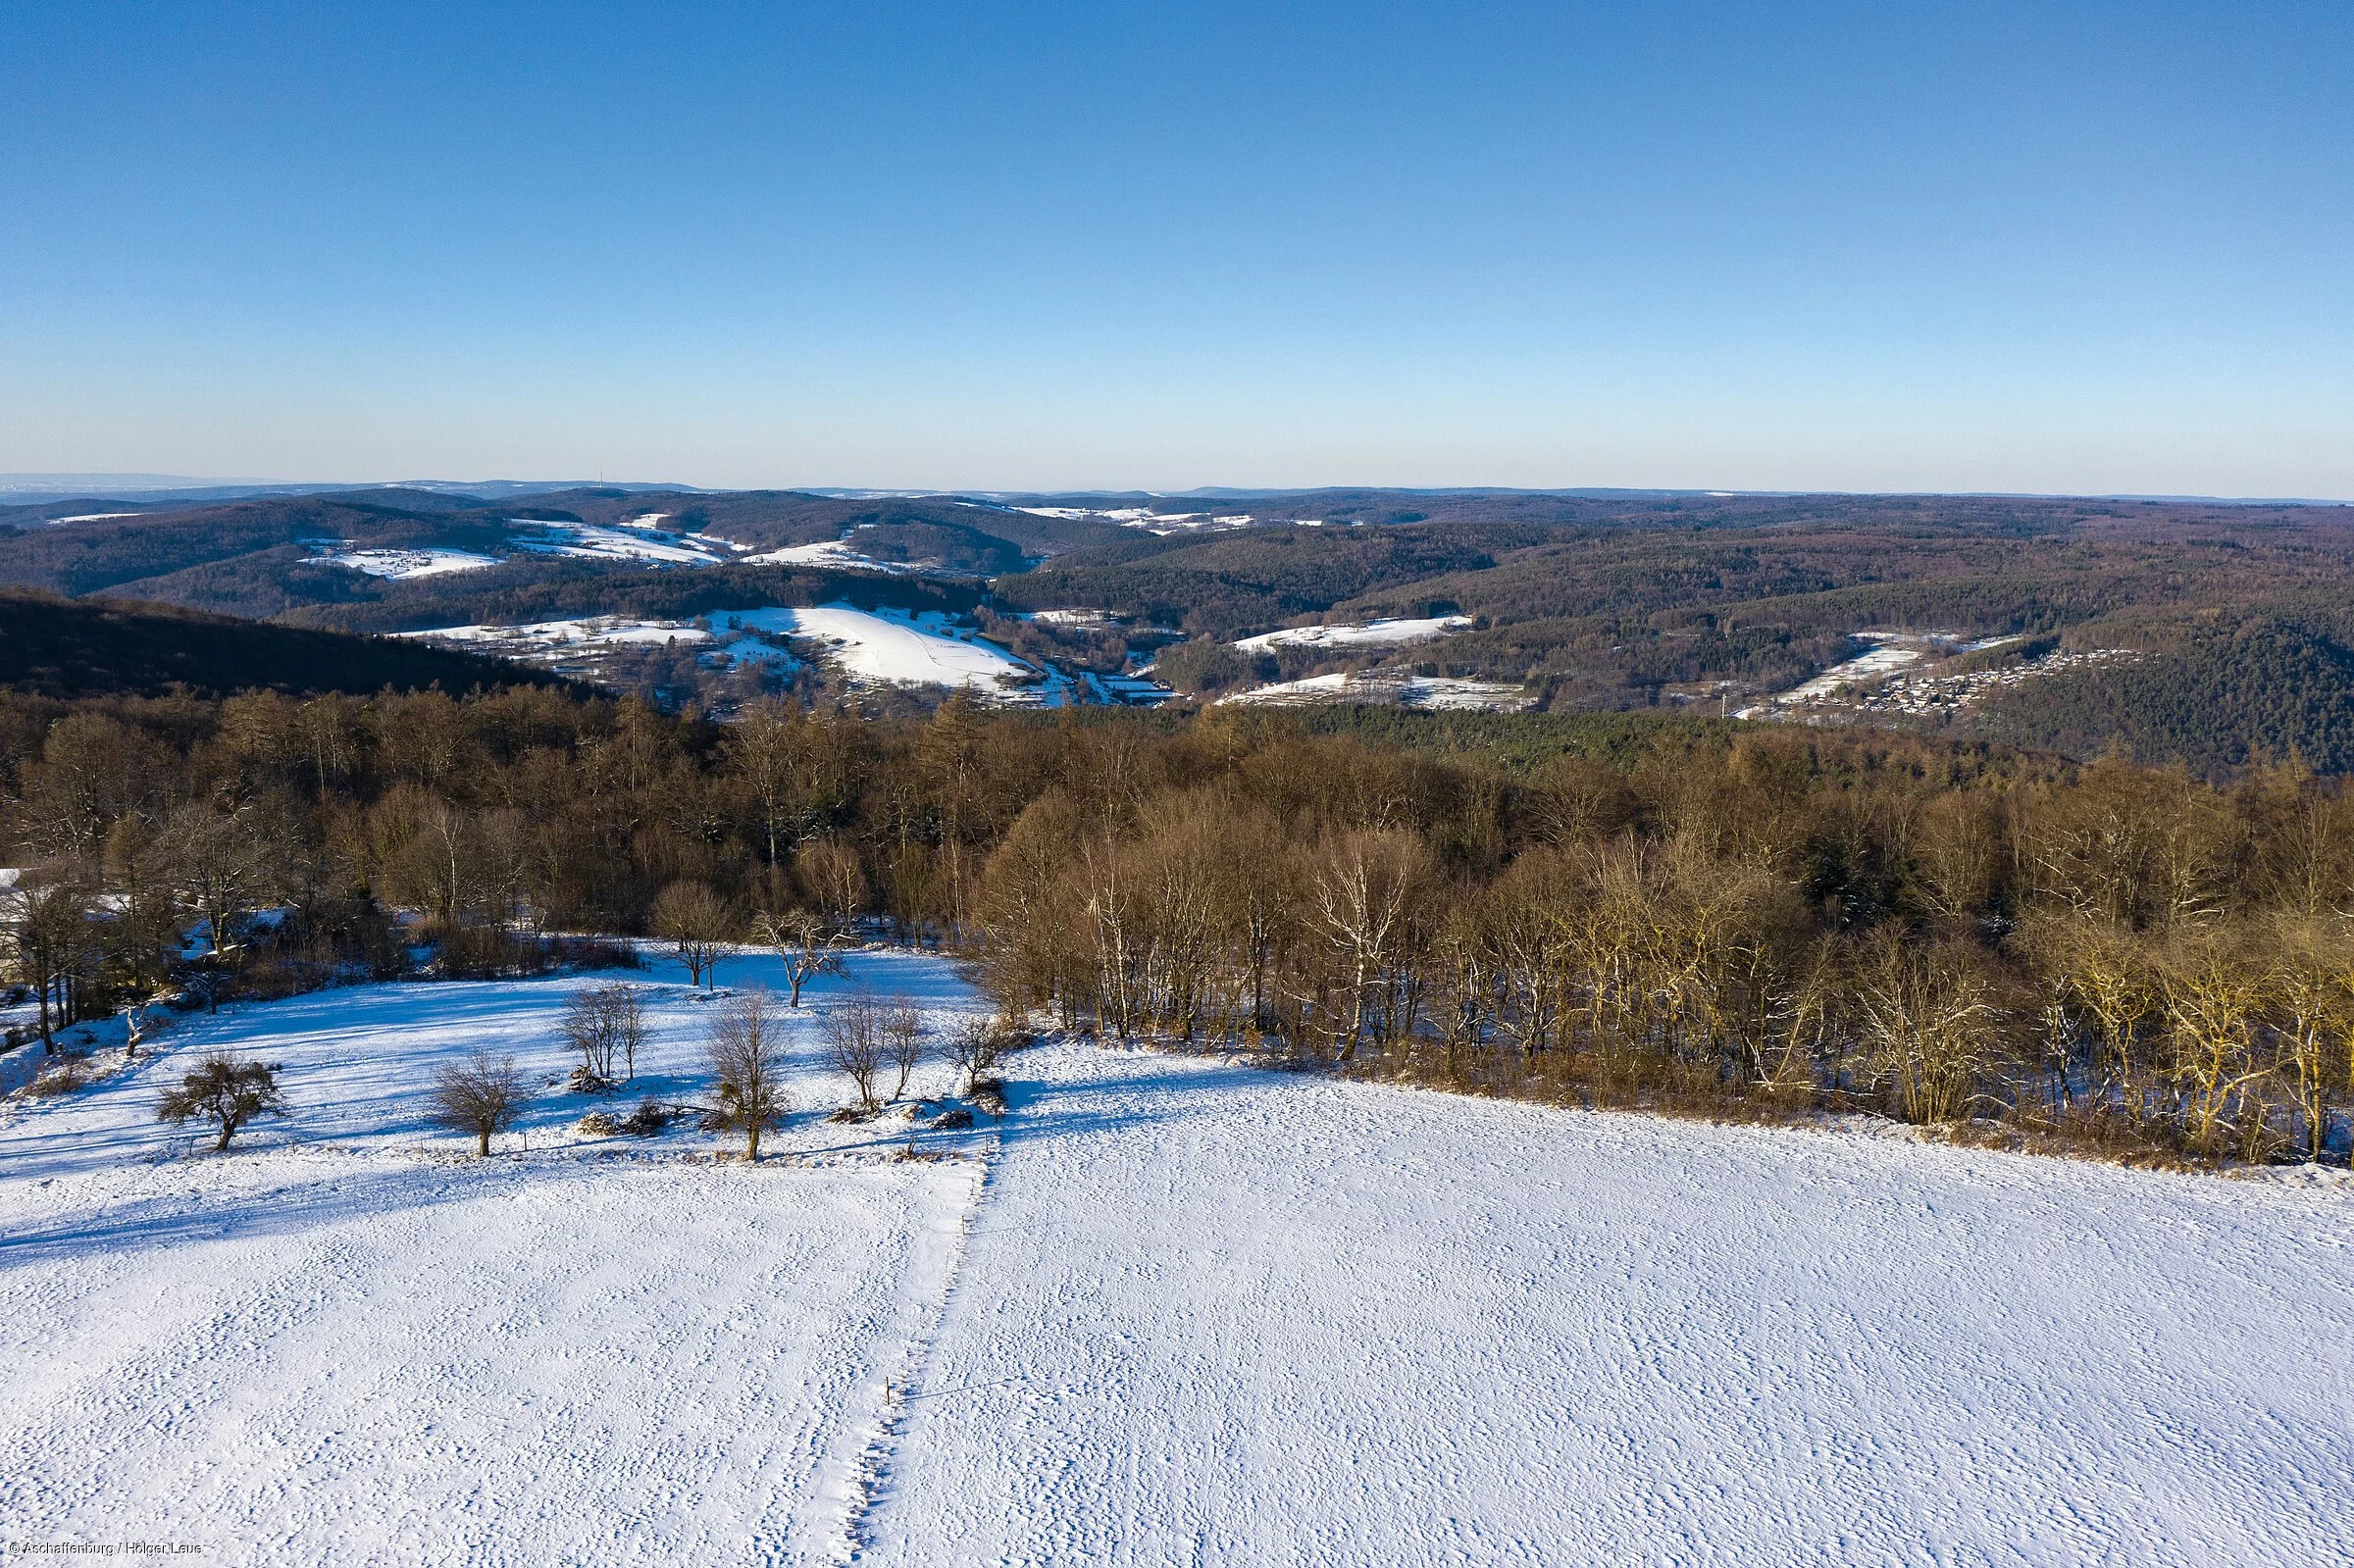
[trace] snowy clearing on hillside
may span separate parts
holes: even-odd
[[[1175,513],[1161,512],[1142,507],[1100,509],[1065,507],[1021,507],[1016,509],[1032,515],[1069,521],[1096,520],[1148,531],[1161,535],[1181,531],[1235,529],[1249,526],[1254,521],[1251,514]]]
[[[973,631],[956,627],[939,612],[866,611],[842,604],[811,608],[778,608],[717,612],[710,619],[715,627],[739,628],[816,643],[853,680],[892,684],[964,686],[1005,699],[1034,695],[1039,672]]]
[[[126,512],[106,512],[93,514],[80,514],[48,520],[51,526],[56,526],[95,521],[112,520],[146,515],[141,513]]]
[[[798,662],[782,645],[749,633],[714,629],[722,615],[696,620],[636,619],[612,615],[510,626],[475,625],[398,632],[402,636],[504,657],[569,676],[593,679],[604,673],[610,657],[630,648],[678,646],[695,649],[698,660],[706,665],[764,662],[790,672]]]
[[[1218,702],[1249,705],[1293,705],[1332,702],[1382,704],[1433,710],[1483,711],[1517,711],[1532,700],[1520,685],[1457,678],[1420,677],[1379,670],[1363,672],[1343,672],[1259,686],[1220,698]]]
[[[2131,660],[2136,656],[2127,650],[2098,649],[2068,653],[2056,651],[2018,664],[1953,675],[1909,672],[1924,659],[1944,660],[1955,655],[1997,649],[2024,640],[2024,633],[1972,637],[1961,633],[1866,631],[1851,634],[1854,641],[1869,644],[1865,651],[1785,691],[1740,709],[1732,716],[1742,719],[1773,718],[1784,709],[1836,707],[1856,712],[1897,712],[1920,715],[1948,712],[1980,700],[2006,686],[2113,660]]]
[[[238,1564],[344,1560],[1395,1564],[2341,1562],[2354,1479],[2344,1337],[2354,1306],[2348,1194],[2055,1161],[1850,1133],[1725,1128],[1447,1096],[1071,1043],[1008,1060],[1010,1115],[968,1134],[921,1133],[946,1160],[892,1161],[906,1123],[826,1124],[846,1087],[819,1064],[814,1014],[855,983],[914,995],[935,1025],[983,1005],[937,956],[857,952],[790,1026],[794,1113],[762,1167],[709,1163],[716,1137],[683,1130],[642,1141],[577,1134],[553,1025],[571,980],[367,986],[187,1018],[148,1055],[72,1097],[0,1107],[0,1335],[12,1371],[0,1496],[15,1541],[186,1541]],[[154,1094],[190,1053],[225,1043],[281,1063],[294,1114],[216,1157],[149,1120]],[[525,1129],[486,1162],[417,1119],[425,1070],[480,1043],[521,1056],[540,1096]],[[654,988],[639,1089],[708,1100],[698,1045],[712,1008],[665,965],[640,978]],[[778,980],[773,959],[742,953],[722,963],[721,986]]]
[[[640,521],[613,528],[541,520],[512,519],[509,527],[531,531],[531,536],[514,538],[515,547],[534,553],[614,560],[637,560],[658,565],[708,567],[732,558],[731,550],[742,548],[705,535],[674,534],[655,530]]]
[[[880,561],[857,552],[846,540],[830,540],[779,548],[742,557],[740,562],[746,565],[801,565],[841,570],[865,571],[896,575],[919,572],[922,568],[909,563]]]
[[[1382,619],[1360,624],[1339,624],[1286,629],[1242,638],[1230,645],[1245,652],[1270,651],[1286,647],[1338,647],[1399,645],[1432,639],[1471,627],[1471,618],[1459,615],[1417,619]]]
[[[320,561],[387,580],[405,580],[478,570],[502,564],[498,558],[457,549],[429,547],[421,548],[349,548],[314,557]]]
[[[691,621],[640,620],[615,616],[599,616],[512,626],[474,625],[399,632],[400,636],[466,646],[511,658],[532,659],[591,647],[708,641],[710,632]]]

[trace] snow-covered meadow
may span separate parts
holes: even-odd
[[[902,1160],[907,1125],[823,1122],[846,1090],[820,1063],[814,1014],[853,983],[914,995],[937,1023],[982,1004],[938,957],[875,950],[815,990],[792,1037],[795,1113],[760,1168],[709,1159],[732,1140],[685,1129],[646,1141],[578,1135],[554,1020],[575,980],[362,987],[182,1020],[153,1053],[71,1097],[0,1106],[0,1330],[11,1369],[0,1496],[11,1540],[189,1542],[226,1562],[662,1560],[906,1563],[2321,1563],[2353,1561],[2341,1523],[2354,1494],[2354,1205],[2345,1191],[2148,1173],[1834,1132],[1723,1128],[1475,1100],[1064,1042],[1013,1057],[1004,1124],[917,1135],[945,1159]],[[155,1093],[189,1053],[227,1043],[280,1063],[294,1114],[216,1157],[150,1120]],[[522,1057],[541,1099],[490,1161],[419,1119],[426,1071],[479,1044]],[[707,1099],[698,1047],[713,1006],[661,967],[639,1089]],[[721,986],[779,981],[772,959],[725,962]]]
[[[803,651],[833,663],[851,683],[965,688],[992,700],[1019,705],[1058,703],[1070,683],[1033,666],[937,611],[912,613],[888,607],[872,611],[837,604],[820,607],[757,607],[718,611],[693,620],[653,620],[601,616],[509,626],[476,625],[438,628],[396,633],[411,638],[492,653],[567,673],[592,671],[599,655],[627,646],[676,644],[703,649],[716,659],[794,664],[785,644],[798,642]]]
[[[1287,647],[1333,648],[1400,646],[1441,637],[1469,628],[1474,624],[1469,616],[1454,616],[1403,619],[1378,619],[1364,623],[1342,623],[1292,628],[1247,636],[1230,645],[1244,652],[1272,651]]]
[[[1327,702],[1388,704],[1430,710],[1515,711],[1529,705],[1532,696],[1519,684],[1457,678],[1416,676],[1405,671],[1376,670],[1333,673],[1249,688],[1217,699],[1222,704],[1292,706]]]

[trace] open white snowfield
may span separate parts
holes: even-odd
[[[409,548],[347,548],[319,555],[315,559],[375,577],[397,581],[482,570],[502,564],[498,558],[468,551],[435,547]]]
[[[814,642],[852,679],[886,684],[962,686],[1002,698],[1031,694],[1020,689],[1024,683],[1036,683],[1041,673],[969,628],[958,627],[939,612],[910,613],[889,608],[872,611],[840,604],[817,607],[717,611],[710,619],[715,628],[739,629]]]
[[[1532,698],[1522,685],[1459,678],[1420,677],[1405,671],[1376,670],[1333,673],[1249,688],[1217,699],[1220,704],[1292,706],[1331,702],[1388,704],[1428,710],[1515,711],[1527,707]]]
[[[1286,647],[1333,647],[1404,645],[1435,638],[1471,628],[1473,623],[1470,617],[1460,616],[1377,620],[1360,624],[1333,624],[1285,629],[1240,638],[1230,645],[1245,652],[1270,651]]]
[[[1067,1042],[1012,1057],[1003,1127],[921,1135],[954,1158],[892,1160],[905,1131],[823,1123],[844,1087],[817,1066],[814,1023],[794,1025],[796,1112],[760,1168],[707,1160],[715,1135],[590,1140],[568,1131],[587,1101],[548,1087],[526,1130],[486,1162],[419,1123],[425,1069],[480,1041],[558,1079],[557,981],[356,988],[184,1021],[164,1054],[67,1098],[0,1111],[0,1329],[11,1366],[0,1500],[10,1541],[186,1542],[227,1562],[856,1561],[896,1564],[2346,1563],[2354,1476],[2354,1204],[2343,1189],[2164,1175],[1835,1132],[1724,1128],[1489,1102]],[[216,1157],[146,1119],[178,1057],[222,1042],[281,1062],[294,1116]],[[661,969],[644,1079],[666,1096],[709,1098],[696,1051],[709,1009]],[[916,995],[936,1018],[981,1005],[936,957],[854,954],[849,979]],[[723,986],[776,976],[765,958],[724,964]]]

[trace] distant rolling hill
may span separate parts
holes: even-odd
[[[0,588],[0,685],[60,699],[105,693],[158,694],[177,684],[207,694],[265,687],[289,693],[337,692],[366,695],[386,686],[413,690],[437,683],[446,690],[519,683],[559,684],[552,677],[501,660],[439,649],[406,641],[281,626],[197,612],[179,607],[102,598],[69,600],[38,592]]]
[[[1155,659],[1154,674],[1203,700],[1280,683],[1343,691],[1357,675],[1510,685],[1512,705],[1547,711],[1761,712],[1817,723],[1869,723],[2011,737],[2085,755],[2120,740],[2146,758],[2213,770],[2290,747],[2330,771],[2354,771],[2354,510],[2318,506],[1988,496],[1740,495],[1458,490],[906,495],[586,486],[490,491],[396,486],[198,503],[80,499],[0,510],[0,584],[133,598],[323,629],[389,631],[612,613],[672,618],[722,609],[846,602],[961,615],[1032,661],[1110,675]],[[1959,695],[1828,700],[1799,711],[1765,701],[1857,659],[1862,634],[1950,632],[1956,642],[2053,637],[2056,656],[1980,688],[1942,656],[1919,667]],[[1277,628],[1446,619],[1446,632],[1408,641],[1334,636],[1254,648],[1234,644]]]

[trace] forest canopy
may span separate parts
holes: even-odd
[[[887,931],[965,954],[1008,1017],[1490,1092],[1760,1116],[1841,1106],[2177,1159],[2339,1156],[2354,1089],[2354,811],[2336,784],[2283,762],[2222,784],[2111,757],[2083,766],[1996,746],[1880,733],[1643,720],[1365,717],[1360,734],[1329,716],[994,715],[953,700],[927,717],[876,722],[761,703],[725,727],[637,702],[518,686],[477,693],[0,700],[0,832],[20,875],[8,900],[7,955],[50,1020],[193,986],[214,999],[424,972],[480,975],[542,962],[554,933],[646,934],[692,907],[704,937]]]

